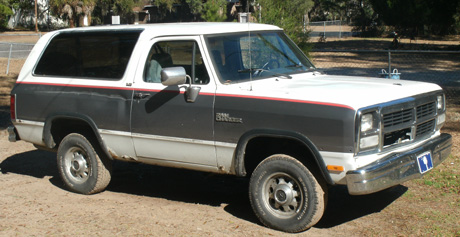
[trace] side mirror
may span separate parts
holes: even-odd
[[[187,102],[192,103],[194,103],[196,100],[199,94],[201,88],[200,87],[192,86],[188,86],[186,90],[186,98]]]
[[[181,85],[186,83],[186,72],[184,68],[182,67],[169,67],[167,68],[163,68],[161,71],[161,83],[166,86],[170,86]]]
[[[182,67],[169,67],[161,70],[161,81],[163,85],[168,86],[178,86],[186,83],[187,77],[189,80],[189,86],[183,86],[186,87],[185,98],[186,96],[186,101],[190,103],[194,103],[196,100],[198,96],[201,89],[200,87],[192,86],[190,76],[186,75],[186,70]]]

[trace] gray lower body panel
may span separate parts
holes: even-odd
[[[435,167],[448,157],[451,151],[452,143],[452,137],[448,134],[441,134],[440,136],[430,140],[418,147],[403,153],[392,154],[386,157],[361,168],[357,170],[347,172],[346,178],[348,190],[351,195],[360,195],[373,193],[402,183],[409,180],[419,178],[423,176],[420,171],[418,166],[417,159],[418,156],[426,152],[431,152],[433,167]]]

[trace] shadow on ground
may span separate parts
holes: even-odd
[[[248,196],[248,180],[232,176],[169,168],[133,163],[115,162],[112,179],[107,191],[167,199],[174,201],[214,206],[224,206],[224,210],[238,218],[251,222],[260,224],[251,209]],[[401,196],[408,189],[402,185],[374,194],[362,196],[352,196],[348,194],[346,187],[338,186],[330,188],[328,206],[322,219],[315,227],[320,228],[330,228],[373,213],[379,212]],[[56,165],[56,158],[55,153],[37,150],[33,150],[8,157],[0,164],[0,172],[4,174],[13,173],[40,178],[51,176],[50,182],[58,188],[64,188],[63,184],[59,177]]]
[[[374,213],[380,212],[401,196],[407,191],[407,187],[400,185],[372,194],[357,196],[348,195],[348,189],[344,186],[336,186],[329,189],[329,196],[328,205],[322,218],[319,223],[314,227],[319,228],[330,228],[362,217]]]
[[[0,130],[6,129],[6,128],[12,124],[10,118],[10,106],[0,106]]]

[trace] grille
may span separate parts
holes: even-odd
[[[410,141],[411,137],[410,136],[411,132],[411,128],[408,128],[404,129],[384,134],[384,147],[398,143],[398,144],[403,141]]]
[[[382,110],[387,112],[382,114],[383,132],[383,139],[382,144],[384,148],[390,147],[404,143],[410,142],[431,134],[435,131],[436,123],[435,119],[436,113],[436,97],[426,97],[424,98],[418,98],[416,101],[404,103],[385,108]]]
[[[417,125],[416,133],[416,137],[419,137],[428,134],[434,130],[435,126],[435,120],[430,120],[430,121]]]
[[[435,114],[435,102],[431,102],[423,105],[418,106],[416,110],[417,112],[417,119],[421,119],[425,117],[430,116]]]
[[[402,124],[412,121],[413,117],[413,110],[411,109],[407,109],[405,110],[399,111],[383,115],[383,124],[385,128],[388,128]]]

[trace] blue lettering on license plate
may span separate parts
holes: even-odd
[[[420,173],[422,174],[432,169],[433,168],[432,157],[431,159],[431,154],[429,151],[418,156],[417,159],[418,164]]]

